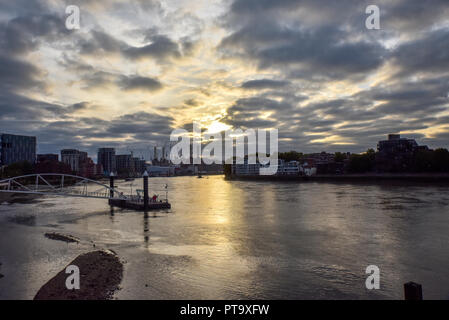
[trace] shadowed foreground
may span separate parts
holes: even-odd
[[[122,278],[123,270],[123,266],[118,257],[113,253],[109,251],[96,251],[80,255],[68,265],[74,265],[78,267],[80,272],[80,290],[71,290],[67,289],[65,284],[66,280],[70,275],[65,273],[65,269],[60,272],[50,280],[39,290],[34,299],[37,300],[100,300],[111,299],[114,291],[118,289]]]

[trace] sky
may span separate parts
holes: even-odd
[[[338,0],[127,0],[70,0],[0,0],[0,132],[38,136],[38,153],[57,153],[64,148],[79,148],[94,156],[98,147],[115,147],[119,153],[129,152],[149,158],[154,145],[164,146],[174,128],[191,128],[192,121],[199,121],[210,133],[226,129],[279,129],[279,151],[295,150],[304,152],[337,151],[361,152],[373,147],[389,133],[399,133],[431,147],[449,147],[449,4],[447,0]],[[377,5],[380,9],[380,30],[366,29],[367,5]],[[66,8],[70,4],[80,8],[80,29],[66,29]]]

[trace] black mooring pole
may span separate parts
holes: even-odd
[[[114,175],[112,171],[110,174],[110,198],[113,198],[114,196]]]
[[[422,292],[422,288],[421,284],[416,283],[412,282],[409,282],[404,284],[404,296],[405,300],[423,300]]]
[[[148,174],[146,170],[143,175],[143,179],[144,187],[143,185],[144,191],[144,209],[145,211],[148,210],[149,204],[149,196],[148,191],[149,193],[148,186]]]

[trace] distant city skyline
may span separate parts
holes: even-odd
[[[449,146],[449,7],[446,0],[423,1],[419,0],[377,1],[380,11],[380,31],[365,28],[366,8],[372,1],[288,0],[193,0],[175,1],[142,0],[70,1],[80,9],[81,24],[79,30],[68,30],[65,25],[67,2],[60,0],[19,0],[0,2],[0,128],[7,133],[38,136],[38,153],[58,153],[61,149],[70,148],[86,151],[95,159],[99,147],[114,147],[119,154],[134,151],[135,156],[151,157],[151,147],[167,142],[173,129],[187,127],[195,120],[200,121],[209,132],[217,132],[228,128],[279,129],[279,150],[309,152],[363,152],[390,133],[400,133],[432,148]]]
[[[8,133],[0,133],[0,135],[15,136],[19,138],[33,138],[35,142],[35,147],[34,152],[36,156],[36,161],[38,161],[38,156],[60,156],[61,154],[60,161],[63,158],[62,153],[65,151],[72,151],[79,152],[84,154],[97,163],[103,162],[98,160],[98,154],[103,150],[108,149],[113,150],[115,156],[119,156],[132,155],[134,158],[149,161],[156,159],[159,160],[170,159],[170,151],[169,144],[165,144],[161,146],[156,145],[145,149],[145,152],[136,155],[133,150],[127,147],[125,151],[119,151],[117,148],[104,146],[97,147],[93,153],[90,153],[82,149],[70,147],[64,148],[60,150],[48,152],[39,152],[39,142],[36,136],[25,136]],[[391,137],[399,137],[402,135],[398,134],[393,134],[389,133],[369,147],[360,152],[343,151],[343,153],[362,153],[369,149],[376,150],[379,142],[391,139]],[[323,150],[310,152],[305,152],[302,150],[288,149],[290,150],[278,150],[279,153],[292,151],[307,154],[319,153],[323,152],[328,153],[337,153],[342,151]],[[410,135],[405,137],[401,137],[410,140],[414,140]],[[245,155],[247,152],[247,147],[245,147]],[[441,148],[441,146],[436,146],[436,148]]]

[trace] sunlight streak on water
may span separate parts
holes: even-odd
[[[172,209],[167,212],[150,212],[146,217],[143,213],[117,209],[111,210],[105,200],[48,197],[35,202],[0,206],[0,260],[3,264],[2,273],[7,276],[0,281],[0,298],[16,297],[31,298],[35,290],[81,252],[93,250],[93,246],[114,249],[125,262],[125,274],[121,290],[116,294],[117,298],[162,299],[168,298],[201,299],[239,298],[327,299],[350,298],[402,298],[402,284],[411,280],[422,283],[427,298],[449,298],[447,272],[449,265],[449,253],[446,249],[449,242],[449,205],[448,186],[367,184],[285,183],[226,181],[220,176],[212,176],[200,179],[194,177],[150,178],[150,194],[160,192],[167,182]],[[371,292],[365,289],[365,268],[371,264],[379,265],[381,272],[381,291]],[[69,245],[45,239],[42,234],[51,231],[67,233],[82,239],[81,245]],[[117,182],[123,189],[130,188],[130,182]],[[138,188],[142,181],[138,178],[133,184],[133,189]]]

